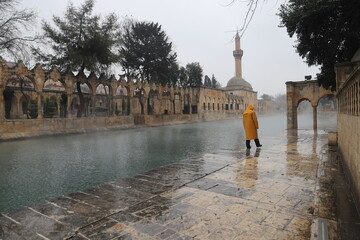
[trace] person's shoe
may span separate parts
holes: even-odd
[[[262,145],[257,145],[259,146],[255,146],[258,148],[262,147]]]
[[[255,140],[256,147],[258,147],[258,148],[263,146],[261,145],[259,139],[255,139],[254,142]]]

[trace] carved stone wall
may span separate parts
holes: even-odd
[[[338,146],[342,155],[342,159],[344,160],[344,165],[351,181],[353,191],[357,202],[357,206],[360,206],[360,62],[351,62],[347,63],[336,64],[337,92],[336,96],[338,107],[338,117],[337,115],[338,123],[337,127],[338,133]]]
[[[178,122],[235,117],[241,116],[248,103],[243,96],[232,95],[223,90],[202,87],[190,88],[171,87],[139,82],[134,80],[117,79],[113,76],[107,79],[104,75],[98,76],[93,72],[87,75],[81,72],[77,73],[62,73],[54,67],[47,71],[38,64],[31,70],[27,69],[21,61],[16,64],[6,62],[0,58],[0,131],[2,135],[0,139],[7,139],[18,136],[24,136],[87,131],[92,128],[96,129],[125,127],[136,124],[147,124],[151,125],[166,124],[173,122]],[[44,98],[51,98],[56,104],[56,114],[50,119],[44,119]],[[37,101],[37,119],[28,119],[28,104],[31,99]],[[81,115],[78,110],[81,107],[83,110]],[[82,94],[77,93],[80,87]],[[84,101],[79,101],[82,96]],[[40,126],[44,126],[45,130]]]

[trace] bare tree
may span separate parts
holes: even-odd
[[[232,5],[236,2],[238,2],[238,1],[243,3],[244,1],[247,5],[247,11],[243,22],[241,28],[237,31],[239,31],[240,37],[242,37],[249,25],[255,13],[258,6],[259,0],[232,0],[225,6],[229,6]],[[265,1],[267,0],[262,0]]]
[[[28,59],[30,51],[30,47],[33,42],[39,39],[36,35],[32,36],[31,34],[26,35],[25,33],[29,31],[34,24],[37,17],[37,15],[34,11],[27,9],[18,10],[15,6],[19,4],[19,0],[0,0],[0,54],[5,55],[9,57],[14,58],[14,60],[23,59]]]

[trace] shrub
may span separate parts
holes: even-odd
[[[44,118],[52,118],[56,113],[56,107],[54,101],[48,97],[44,99]]]
[[[37,118],[38,114],[38,107],[37,100],[31,99],[29,103],[28,112],[29,112],[29,116],[33,119]]]

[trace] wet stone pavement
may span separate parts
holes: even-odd
[[[323,173],[329,158],[329,149],[327,145],[327,133],[320,131],[315,135],[313,131],[300,130],[296,132],[287,132],[275,137],[262,139],[264,148],[247,151],[236,149],[223,149],[218,152],[188,159],[130,177],[109,182],[91,188],[0,215],[0,239],[64,239],[79,240],[142,239],[146,240],[157,239],[175,240],[186,239],[220,239],[224,240],[237,239],[317,239],[317,219],[322,218],[330,219],[328,227],[331,239],[336,239],[337,233],[332,197],[327,188],[322,188],[321,183],[330,177]]]

